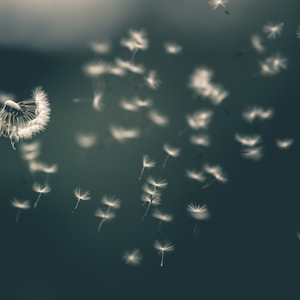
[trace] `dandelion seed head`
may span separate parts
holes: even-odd
[[[168,185],[167,181],[164,179],[156,179],[151,176],[148,176],[147,181],[149,184],[155,186],[157,188],[166,188]]]
[[[150,202],[153,206],[157,206],[161,204],[160,194],[159,192],[155,192],[154,195],[152,195],[147,193],[143,193],[141,196],[141,201],[149,204]]]
[[[109,128],[110,132],[114,139],[121,143],[123,143],[130,139],[140,138],[140,132],[139,128],[126,128],[122,126],[115,125],[111,125]]]
[[[221,7],[225,8],[225,6],[228,2],[228,0],[211,0],[208,2],[209,4],[214,10],[221,6]]]
[[[156,240],[154,243],[154,247],[159,253],[164,252],[170,252],[175,250],[174,246],[171,242],[167,240],[163,241]]]
[[[272,76],[278,74],[281,70],[286,69],[287,69],[288,59],[281,54],[279,53],[276,54],[268,57],[264,60],[259,62],[260,68],[260,73],[265,76]]]

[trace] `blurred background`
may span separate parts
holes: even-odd
[[[300,241],[296,233],[300,231],[300,212],[298,184],[299,97],[300,59],[299,19],[300,3],[296,0],[281,1],[231,0],[226,3],[227,15],[222,5],[215,9],[205,0],[109,0],[44,1],[32,0],[0,0],[0,39],[1,93],[11,95],[15,101],[27,100],[35,87],[42,86],[48,95],[51,108],[51,118],[46,130],[33,138],[41,143],[40,161],[50,165],[57,164],[58,172],[49,175],[50,193],[42,196],[37,209],[24,210],[16,223],[17,208],[10,203],[14,198],[30,200],[32,205],[38,196],[32,189],[33,183],[45,181],[44,172],[31,172],[21,154],[22,143],[17,143],[15,152],[6,137],[0,138],[1,160],[0,181],[2,236],[2,299],[85,299],[130,297],[134,299],[158,299],[183,298],[222,299],[226,296],[241,299],[265,299],[276,296],[280,299],[298,299]],[[161,232],[157,233],[158,220],[152,217],[153,206],[143,222],[142,189],[149,175],[167,180],[169,186],[162,191],[160,210],[173,216],[173,222],[163,224]],[[212,81],[226,90],[229,95],[217,106],[188,87],[189,81],[196,68],[205,68],[213,71]],[[187,128],[186,116],[203,108],[214,112],[208,131],[212,145],[208,147],[192,145],[189,139],[193,131]],[[113,64],[117,58],[144,66],[144,74],[128,73],[124,76],[105,75],[92,78],[86,71],[86,66],[98,62]],[[203,190],[203,183],[193,182],[184,175],[187,169],[201,170],[206,163],[220,165],[229,180],[225,183],[215,182]],[[258,161],[241,156],[241,146],[235,139],[235,133],[258,134],[262,137],[263,157]],[[105,222],[101,231],[96,232],[100,219],[94,216],[98,207],[104,208],[101,198],[105,195],[115,195],[122,203],[113,220]],[[138,51],[132,60],[132,52],[119,42],[129,36],[129,30],[144,30],[149,41],[149,49]],[[287,67],[272,76],[261,74],[260,63],[277,52],[287,59]],[[241,115],[251,106],[271,107],[275,113],[269,120],[247,123]],[[135,112],[127,111],[120,107],[120,100],[134,98],[151,99],[153,106]],[[115,125],[139,130],[139,137],[121,143],[112,136],[110,128]],[[189,203],[207,206],[211,216],[207,221],[197,221],[186,211]],[[160,256],[153,244],[164,239],[171,240],[175,250],[165,254],[165,265],[160,268]],[[269,39],[263,28],[268,22],[283,23],[282,32],[274,39]],[[72,213],[77,200],[72,190],[78,186],[91,192],[91,200],[80,202],[77,210]],[[139,265],[128,265],[123,257],[125,252],[139,248],[142,258]],[[170,157],[164,170],[162,166],[165,157],[164,142],[182,149],[179,157]],[[156,125],[148,117],[152,108],[168,118],[167,126]],[[142,179],[138,180],[145,153],[157,163],[154,168],[146,169]],[[145,79],[151,70],[155,70],[160,84],[156,89],[150,88]],[[175,42],[183,48],[176,56],[166,52],[164,42]],[[255,33],[260,37],[265,50],[261,54],[252,47],[251,38]],[[94,141],[90,147],[83,147],[77,135],[93,134]],[[291,138],[294,142],[287,150],[276,147],[276,139]],[[94,93],[101,93],[101,108],[93,106]],[[96,43],[109,47],[109,51],[94,49]]]

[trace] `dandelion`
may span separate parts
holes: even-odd
[[[150,175],[147,179],[147,181],[151,186],[152,184],[155,188],[166,188],[168,185],[167,181],[164,179],[156,179],[151,176]]]
[[[152,214],[153,218],[158,219],[158,224],[156,233],[157,233],[158,236],[160,234],[163,222],[172,222],[173,220],[173,215],[171,214],[164,213],[159,210],[156,209]]]
[[[172,42],[165,42],[164,45],[165,52],[168,54],[175,55],[180,54],[182,51],[182,46],[176,43]]]
[[[34,192],[39,193],[38,197],[35,202],[33,206],[35,210],[37,207],[38,203],[40,200],[42,194],[46,194],[50,192],[51,192],[51,188],[49,184],[45,183],[46,184],[40,184],[36,182],[35,181],[32,188]]]
[[[18,222],[20,217],[21,212],[22,210],[26,210],[30,209],[30,201],[26,200],[23,200],[15,198],[11,201],[12,206],[18,208],[17,214],[16,217],[16,222]]]
[[[38,133],[44,130],[50,119],[50,108],[47,97],[46,93],[41,89],[43,88],[38,87],[33,90],[33,94],[31,99],[25,100],[18,102],[13,101],[15,100],[5,100],[4,102],[0,102],[0,136],[8,137],[10,139],[13,149],[15,149],[14,143],[22,139],[29,139]]]
[[[150,70],[148,74],[145,78],[145,81],[147,85],[150,89],[155,90],[160,86],[161,82],[157,77],[157,72],[154,70]]]
[[[144,156],[143,154],[142,164],[143,164],[138,180],[141,180],[142,177],[144,172],[145,168],[151,168],[155,167],[156,163],[155,161],[150,158],[146,153]]]
[[[140,264],[142,259],[142,256],[139,249],[135,249],[131,251],[125,251],[122,257],[125,263],[131,265],[136,266]]]
[[[89,191],[85,191],[80,188],[81,187],[76,187],[73,191],[74,194],[77,199],[76,205],[75,206],[73,210],[73,212],[77,209],[80,202],[82,199],[83,201],[90,200],[91,198],[90,193]]]
[[[227,10],[226,9],[226,3],[228,3],[228,0],[211,0],[208,2],[209,4],[214,10],[218,8],[218,7],[222,7],[227,15],[229,15],[229,11]]]
[[[169,158],[170,157],[178,157],[180,154],[180,150],[181,152],[180,148],[177,148],[170,145],[166,143],[164,144],[163,145],[163,149],[166,153],[167,154],[162,166],[162,169],[164,169]]]
[[[100,208],[98,208],[95,213],[95,216],[101,218],[101,220],[97,228],[97,232],[101,232],[100,231],[105,221],[106,222],[107,220],[111,220],[115,217],[115,213],[113,212],[105,211]]]
[[[279,23],[270,23],[266,24],[263,28],[263,32],[266,33],[267,37],[270,39],[274,39],[281,35],[284,24],[283,22]]]
[[[287,149],[291,147],[294,142],[294,140],[290,138],[287,138],[283,139],[277,139],[276,142],[277,147],[281,149]]]
[[[161,254],[161,258],[160,267],[163,267],[164,263],[164,254],[170,252],[172,252],[174,249],[174,245],[169,241],[160,241],[156,240],[154,243],[154,247],[157,251],[158,249],[158,253]]]
[[[243,149],[241,154],[244,158],[256,161],[260,160],[263,156],[263,147],[259,147],[260,146],[256,147],[248,147]]]

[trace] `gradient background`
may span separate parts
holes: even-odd
[[[59,172],[50,176],[51,193],[42,197],[38,209],[22,212],[19,224],[15,223],[16,209],[10,205],[13,197],[35,200],[37,195],[32,190],[33,181],[43,180],[42,174],[30,175],[18,151],[13,151],[8,140],[1,137],[1,244],[2,299],[124,299],[222,299],[226,297],[241,299],[299,299],[300,243],[295,233],[300,230],[299,177],[298,173],[300,42],[296,37],[296,29],[300,22],[300,3],[296,0],[283,1],[231,0],[228,4],[229,16],[220,8],[213,12],[206,0],[142,1],[133,0],[97,1],[11,1],[0,0],[0,41],[1,91],[14,94],[17,99],[27,99],[35,86],[42,86],[48,94],[52,109],[51,121],[46,130],[37,137],[42,143],[42,158],[46,163],[58,163]],[[150,41],[150,50],[136,54],[136,61],[157,72],[162,84],[156,92],[141,86],[141,80],[137,75],[113,80],[105,94],[105,110],[96,113],[88,103],[73,104],[72,99],[93,97],[92,82],[82,73],[82,66],[96,57],[87,46],[91,39],[109,39],[112,43],[114,51],[103,59],[111,61],[116,57],[129,58],[128,51],[120,47],[119,40],[126,35],[129,28],[145,28]],[[147,153],[157,162],[157,167],[146,174],[168,179],[169,187],[163,191],[161,209],[174,215],[174,221],[164,226],[161,236],[171,240],[175,245],[175,251],[166,255],[164,268],[159,267],[160,258],[153,247],[157,221],[150,216],[141,223],[140,201],[142,181],[138,181],[142,156]],[[135,95],[152,98],[157,109],[169,116],[171,124],[166,128],[152,127],[150,133],[124,144],[113,143],[105,148],[104,144],[110,136],[108,126],[113,123],[140,127],[144,133],[150,123],[143,116],[140,124],[135,113],[124,113],[118,106],[119,99]],[[222,84],[230,94],[221,105],[214,107],[206,100],[194,99],[192,91],[187,88],[188,79],[195,68],[205,66],[215,71],[213,81]],[[185,115],[203,107],[213,107],[215,114],[209,131],[213,146],[200,150],[188,143],[188,134],[178,138],[177,134],[185,125]],[[188,194],[189,183],[184,174],[186,168],[201,168],[205,162],[221,164],[228,175],[230,181],[224,185],[216,183],[204,191],[195,182]],[[260,55],[251,50],[240,57],[234,56],[237,51],[249,46],[251,34],[258,33],[263,37],[262,28],[268,21],[285,22],[282,35],[276,40],[265,40],[266,54]],[[262,135],[265,157],[256,163],[240,157],[240,146],[234,139],[235,132],[255,132]],[[105,224],[99,235],[96,231],[99,220],[93,215],[104,194],[116,195],[123,202],[114,220]],[[259,60],[278,51],[289,59],[288,69],[273,77],[259,76]],[[274,108],[275,114],[272,120],[251,125],[243,121],[241,114],[244,109],[255,104]],[[209,221],[200,224],[197,238],[193,233],[194,221],[185,213],[188,202],[206,203],[213,215]],[[84,151],[76,143],[74,137],[79,130],[96,131],[99,142],[94,148]],[[162,146],[166,141],[182,148],[182,156],[169,160],[165,170],[160,168],[165,156]],[[122,260],[123,251],[139,248],[144,256],[141,265],[136,267],[125,264]],[[93,200],[80,203],[77,213],[71,214],[76,201],[72,191],[78,185],[91,191]],[[162,44],[171,39],[183,46],[182,54],[175,56],[165,55]],[[275,138],[292,137],[296,142],[290,149],[283,151],[275,147]]]

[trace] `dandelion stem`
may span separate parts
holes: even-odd
[[[163,163],[162,168],[163,169],[164,169],[168,160],[170,156],[168,155],[167,155]]]
[[[213,178],[213,179],[202,187],[202,189],[208,188],[209,186],[213,184],[216,180],[216,178]]]
[[[97,232],[100,232],[101,229],[103,224],[104,224],[105,220],[104,217],[99,224],[97,230]]]
[[[164,259],[164,251],[162,251],[161,254],[161,260],[160,267],[163,267]]]
[[[80,198],[78,198],[75,206],[73,210],[74,211],[77,209],[80,201]]]
[[[18,223],[20,217],[21,211],[21,209],[18,209],[16,216],[16,223]]]
[[[133,54],[131,58],[131,60],[135,60],[134,59],[138,51],[138,48],[136,47],[133,52]]]
[[[143,166],[140,173],[138,180],[141,180],[142,177],[144,172],[145,167]]]
[[[33,209],[36,209],[39,201],[41,197],[41,194],[43,193],[39,193],[37,200],[35,202],[33,207],[35,208]]]
[[[144,219],[145,219],[147,215],[149,210],[152,203],[153,202],[149,202],[145,212],[142,218],[142,221],[144,221]]]

